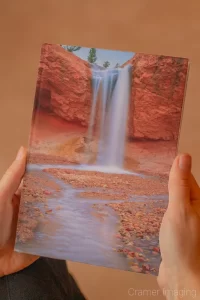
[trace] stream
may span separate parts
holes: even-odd
[[[72,188],[72,186],[53,176],[42,171],[45,168],[58,168],[61,166],[55,165],[29,165],[27,172],[37,172],[38,176],[52,180],[60,186],[59,198],[54,191],[52,198],[48,198],[48,208],[53,213],[44,215],[48,222],[41,222],[36,231],[33,238],[25,243],[16,243],[16,250],[20,252],[25,252],[47,257],[73,261],[124,270],[131,270],[126,256],[112,250],[118,247],[120,242],[116,237],[117,231],[117,227],[119,223],[118,217],[112,208],[105,206],[102,213],[104,216],[103,220],[94,215],[95,209],[91,206],[94,204],[119,203],[124,202],[124,200],[112,200],[90,199],[79,197],[79,193],[83,191],[95,191],[95,188]],[[147,196],[133,196],[130,201],[147,201]],[[168,196],[160,196],[148,197],[148,199],[156,199],[165,200]],[[37,206],[45,213],[44,203],[37,203]],[[148,245],[140,245],[143,246],[148,248]],[[60,206],[60,210],[56,209]]]

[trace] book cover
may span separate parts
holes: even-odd
[[[101,49],[67,45],[42,44],[35,95],[27,164],[23,185],[18,222],[15,249],[16,251],[54,258],[75,261],[100,266],[148,274],[157,275],[160,262],[159,229],[168,201],[168,179],[169,171],[177,150],[187,80],[189,61],[185,58]]]

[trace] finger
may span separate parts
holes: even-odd
[[[161,290],[163,290],[166,286],[166,279],[164,266],[163,261],[162,261],[159,268],[159,273],[157,278],[157,282]]]
[[[23,179],[22,179],[18,188],[15,194],[19,197],[21,196],[22,189],[23,187],[23,183],[24,183]]]
[[[200,201],[200,189],[198,184],[196,180],[192,174],[191,175],[191,189],[190,193],[192,203],[194,201]]]
[[[182,154],[178,156],[177,156],[173,163],[170,173],[169,180],[169,206],[173,206],[176,210],[179,207],[190,203],[191,178],[191,156],[188,154]]]
[[[192,206],[195,210],[198,215],[200,216],[200,190],[198,185],[193,175],[191,175],[191,202]]]
[[[22,147],[21,147],[18,152],[16,158],[12,164],[8,169],[2,178],[0,182],[0,202],[9,197],[12,197],[17,190],[20,184],[25,171],[26,159],[26,149]]]

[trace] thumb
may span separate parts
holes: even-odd
[[[182,154],[177,156],[173,163],[170,173],[169,180],[169,187],[168,185],[169,193],[169,203],[170,207],[172,205],[177,208],[181,205],[187,205],[190,201],[190,190],[191,170],[191,166],[192,162],[191,157],[189,154]]]
[[[12,164],[8,169],[2,178],[0,182],[0,202],[5,200],[6,201],[8,197],[13,197],[14,194],[17,190],[19,186],[25,171],[26,161],[26,149],[22,147],[21,147],[18,152],[16,158]]]

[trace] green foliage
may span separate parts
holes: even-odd
[[[63,48],[69,52],[72,52],[77,51],[81,49],[81,47],[77,46],[68,46],[62,45]]]
[[[115,68],[119,68],[120,66],[118,62],[115,67]]]
[[[77,51],[81,49],[81,47],[77,46],[67,46],[67,50],[70,52],[72,52]]]
[[[110,62],[109,61],[105,61],[103,65],[104,68],[108,68],[110,66]]]
[[[89,50],[88,61],[88,62],[93,63],[95,63],[97,59],[96,52],[96,48],[92,48]]]

